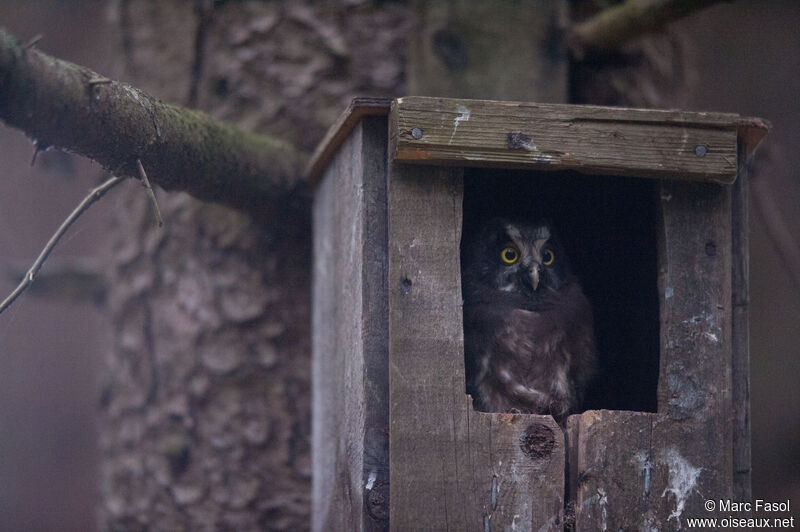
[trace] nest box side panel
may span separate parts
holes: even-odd
[[[750,365],[749,342],[749,210],[747,152],[748,146],[743,142],[739,144],[739,176],[732,188],[732,323],[732,392],[733,414],[733,495],[735,500],[741,501],[751,500],[751,436],[750,413]]]
[[[315,194],[313,211],[314,257],[312,301],[313,359],[313,414],[312,418],[313,472],[313,530],[384,530],[388,528],[388,306],[386,283],[388,265],[386,249],[386,117],[368,117],[357,124],[329,164]]]
[[[563,433],[550,416],[474,413],[471,400],[465,391],[460,251],[463,188],[462,169],[392,164],[389,171],[389,210],[390,416],[391,526],[398,530],[423,529],[440,530],[563,530],[564,456]]]

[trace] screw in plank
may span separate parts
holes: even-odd
[[[400,291],[402,295],[407,295],[411,291],[413,284],[413,283],[409,278],[405,277],[401,280],[400,287]]]
[[[415,128],[412,128],[411,133],[412,137],[417,140],[421,139],[423,135],[423,133],[421,129],[417,127],[413,127]]]
[[[695,148],[695,155],[699,157],[703,157],[707,154],[708,150],[707,146],[700,144],[702,145],[697,145]]]

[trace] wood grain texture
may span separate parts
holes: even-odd
[[[692,184],[663,181],[660,190],[661,216],[659,270],[659,288],[661,307],[661,344],[658,401],[658,410],[677,420],[706,419],[713,417],[726,418],[730,416],[731,386],[731,215],[730,188],[709,184]]]
[[[318,530],[383,530],[388,528],[388,327],[386,289],[387,262],[386,247],[386,118],[375,117],[360,121],[332,160],[316,193],[314,211],[313,347],[313,529]]]
[[[737,139],[738,115],[719,113],[699,113],[570,105],[406,97],[394,101],[390,118],[390,154],[395,160],[430,165],[492,166],[545,170],[571,169],[588,173],[729,183],[735,179],[737,170]]]
[[[503,530],[508,526],[524,530],[558,530],[562,529],[564,452],[562,431],[549,416],[476,413],[472,409],[471,400],[465,393],[459,252],[461,228],[462,178],[460,169],[391,165],[389,192],[389,248],[391,475],[391,525],[396,530]]]
[[[751,450],[749,316],[749,179],[746,161],[747,144],[740,142],[740,161],[739,176],[731,191],[732,200],[732,379],[733,429],[733,498],[738,501],[751,500]]]
[[[312,186],[317,184],[322,177],[328,165],[339,149],[362,118],[369,116],[388,116],[392,99],[377,97],[356,97],[328,130],[325,136],[318,145],[306,167],[304,174],[307,180]],[[380,136],[385,136],[387,132],[383,131]]]
[[[569,443],[569,468],[570,500],[575,502],[575,530],[586,531],[617,530],[686,530],[686,518],[721,517],[726,513],[706,511],[703,505],[706,499],[728,498],[730,492],[725,483],[731,477],[720,472],[715,463],[703,461],[713,454],[725,454],[722,449],[710,450],[706,439],[710,430],[698,431],[696,425],[674,421],[664,414],[602,410],[586,412],[569,418],[567,426],[567,439]]]
[[[702,469],[697,481],[697,490],[686,500],[685,513],[689,516],[705,516],[709,513],[702,508],[703,498],[725,499],[732,497],[732,438],[732,295],[731,188],[712,184],[697,184],[663,181],[660,192],[662,225],[660,234],[659,289],[661,304],[661,338],[658,409],[672,423],[665,436],[686,462]]]

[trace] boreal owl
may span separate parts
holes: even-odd
[[[548,223],[525,223],[502,219],[493,219],[477,230],[466,235],[462,247],[462,277],[464,301],[465,360],[468,393],[472,395],[475,408],[480,411],[550,414],[560,423],[580,408],[584,390],[594,372],[595,356],[592,311],[576,277],[571,273],[565,252]]]

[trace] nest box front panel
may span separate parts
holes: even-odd
[[[391,165],[389,188],[390,416],[391,525],[401,530],[422,526],[432,529],[457,528],[467,530],[520,526],[526,529],[561,527],[564,490],[564,445],[562,431],[550,416],[476,413],[464,389],[463,336],[461,309],[460,261],[462,177],[459,169]]]

